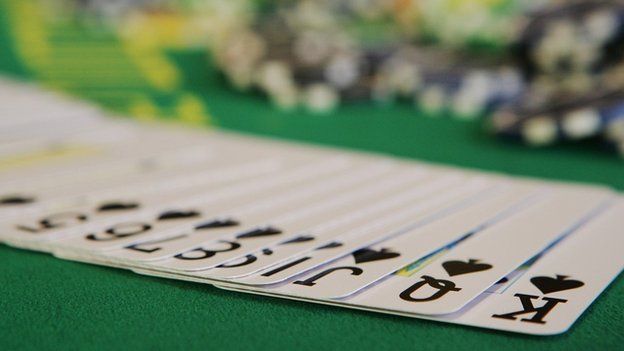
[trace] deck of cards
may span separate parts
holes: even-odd
[[[623,269],[624,221],[624,197],[605,187],[538,180],[456,168],[391,157],[271,140],[220,131],[195,130],[140,122],[106,115],[95,107],[15,82],[1,81],[0,94],[0,241],[9,246],[51,253],[59,258],[126,269],[142,274],[209,284],[223,289],[528,334],[549,335],[565,332]]]

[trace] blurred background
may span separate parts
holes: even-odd
[[[585,0],[207,0],[0,0],[0,69],[4,74],[39,82],[48,87],[92,100],[112,111],[144,120],[172,119],[195,125],[217,126],[244,131],[380,151],[457,164],[522,172],[527,167],[534,169],[559,162],[589,176],[597,169],[578,170],[590,158],[594,164],[621,170],[621,157],[624,153],[624,1]]]

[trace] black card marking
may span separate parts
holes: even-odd
[[[224,263],[217,266],[217,268],[233,268],[245,266],[251,264],[257,260],[257,256],[250,254],[248,254],[242,258],[238,260],[237,260],[233,263]]]
[[[514,296],[518,298],[522,307],[520,310],[502,314],[494,314],[490,317],[511,320],[517,320],[518,316],[525,316],[525,318],[521,318],[520,321],[525,323],[546,324],[545,317],[559,304],[568,302],[567,300],[554,298],[544,297],[540,299],[545,302],[540,306],[536,307],[534,302],[539,301],[539,297],[537,296],[516,293]],[[529,317],[525,315],[532,315]]]
[[[244,239],[260,237],[275,235],[283,233],[282,232],[282,231],[276,228],[272,227],[267,227],[254,229],[244,233],[238,235],[236,239]]]
[[[18,205],[27,204],[31,203],[35,201],[35,197],[22,196],[16,195],[14,196],[8,196],[1,198],[0,199],[0,205]]]
[[[238,221],[231,219],[221,219],[219,220],[214,220],[206,222],[200,224],[195,227],[195,230],[212,229],[219,228],[223,228],[237,226],[240,224]]]
[[[312,236],[306,235],[302,235],[289,240],[285,241],[279,244],[282,245],[298,243],[306,242],[314,240],[314,237]]]
[[[466,262],[462,261],[449,261],[442,263],[442,267],[445,269],[449,276],[453,276],[471,273],[487,270],[491,269],[493,266],[489,264],[485,263],[479,263],[479,259],[470,259]]]
[[[192,210],[185,211],[183,210],[173,210],[169,211],[166,211],[159,215],[157,219],[160,220],[167,220],[178,219],[191,218],[200,216],[200,213],[196,211]]]
[[[269,277],[273,275],[288,269],[312,258],[313,257],[307,256],[301,258],[281,266],[270,271],[263,273],[262,276],[267,277]]]
[[[363,273],[363,269],[356,267],[344,266],[346,267],[336,267],[330,268],[307,279],[294,281],[293,284],[305,286],[312,286],[316,285],[316,281],[336,271],[345,270],[350,271],[350,274],[357,276]]]
[[[98,207],[97,211],[100,212],[112,211],[136,209],[140,207],[138,203],[130,202],[110,202],[108,203],[102,204],[102,205]]]
[[[531,283],[538,288],[541,292],[545,294],[582,287],[584,283],[578,280],[568,279],[567,280],[568,276],[562,275],[556,275],[556,278],[549,277],[543,276],[534,277],[530,279]]]
[[[200,260],[209,258],[214,256],[220,253],[232,251],[236,250],[241,247],[240,243],[223,240],[219,240],[218,243],[225,244],[229,246],[225,248],[220,250],[207,249],[200,247],[184,252],[174,256],[174,258],[184,260]]]
[[[382,248],[381,250],[377,251],[368,248],[364,248],[353,252],[353,256],[356,264],[360,264],[368,262],[395,258],[400,256],[400,253],[393,252],[386,248]]]
[[[457,287],[454,282],[435,278],[430,276],[424,275],[421,280],[415,283],[400,293],[399,297],[403,300],[410,302],[426,302],[438,299],[450,292],[456,292],[461,290],[461,288]],[[418,291],[422,286],[427,286],[435,290],[435,292],[428,296],[424,297],[413,297],[414,293]]]
[[[318,250],[329,249],[343,246],[343,244],[339,242],[332,242],[325,245],[321,246],[315,249]]]

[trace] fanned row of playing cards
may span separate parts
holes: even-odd
[[[269,140],[223,132],[190,130],[109,117],[91,106],[17,83],[1,82],[0,91],[0,240],[7,245],[50,253],[61,258],[133,270],[137,273],[210,284],[226,289],[452,323],[531,334],[549,335],[565,332],[601,292],[617,277],[624,265],[624,198],[604,187],[536,180],[460,169],[382,156]]]

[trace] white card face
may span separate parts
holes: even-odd
[[[152,200],[160,196],[163,200],[168,198],[172,199],[176,196],[166,194],[166,190],[175,195],[177,190],[184,187],[179,185],[171,171],[168,170],[164,172],[149,174],[135,181],[130,181],[124,184],[119,184],[106,190],[98,190],[91,192],[81,192],[69,194],[63,199],[56,199],[59,201],[52,203],[45,203],[36,208],[40,214],[34,217],[17,220],[7,220],[18,225],[32,226],[34,221],[38,223],[40,219],[52,216],[56,213],[63,213],[69,211],[73,211],[77,208],[83,210],[80,212],[88,211],[94,208],[98,208],[104,204],[117,201],[138,203],[140,209],[150,202],[150,198],[143,195],[152,193]],[[252,176],[256,169],[250,170],[240,166],[235,166],[229,169],[216,169],[212,172],[205,172],[203,181],[208,186],[218,183],[225,183],[231,181],[226,177],[230,177],[234,180],[243,176],[235,172],[249,172]],[[258,168],[262,172],[269,172],[275,165],[269,163]],[[194,181],[187,186],[196,186],[198,182],[190,176],[180,177],[182,181]],[[21,215],[25,215],[31,211],[20,210]],[[183,168],[178,169],[183,172],[189,172]],[[198,176],[203,175],[198,172]]]
[[[149,239],[159,239],[172,233],[178,236],[177,228],[193,227],[202,217],[203,212],[217,219],[228,216],[219,211],[220,206],[226,207],[236,205],[250,201],[249,196],[266,196],[277,189],[287,187],[310,178],[326,176],[345,169],[350,163],[344,158],[339,157],[311,165],[302,166],[276,176],[271,175],[260,177],[244,184],[234,184],[211,192],[196,194],[189,198],[180,199],[174,198],[166,198],[144,205],[142,210],[128,218],[113,223],[108,219],[91,223],[85,228],[81,228],[67,232],[61,237],[62,241],[55,241],[53,245],[67,249],[104,250],[111,249],[134,243],[142,238]]]
[[[236,279],[237,283],[255,285],[266,285],[280,283],[294,276],[305,272],[366,246],[375,244],[384,240],[437,220],[444,220],[445,216],[479,198],[487,189],[496,188],[495,184],[481,179],[464,182],[464,186],[437,192],[435,197],[419,200],[395,213],[368,223],[349,232],[343,234],[336,240],[274,266],[270,267],[252,275]],[[211,276],[208,271],[205,276]]]
[[[255,222],[260,223],[266,222],[266,206],[257,204],[248,207],[247,215],[241,212],[236,214],[236,218],[244,218],[249,228],[245,229],[239,221],[229,226],[220,225],[224,220],[210,220],[196,226],[191,234],[180,234],[156,240],[142,241],[132,245],[128,245],[118,250],[108,251],[96,259],[106,260],[107,264],[118,266],[138,266],[144,263],[167,258],[195,247],[199,244],[207,242],[207,239],[235,233],[243,234],[243,239],[237,240],[235,249],[244,249],[245,245],[252,245],[261,244],[259,236],[250,237],[244,234],[257,232],[258,227],[249,227],[249,223]],[[349,203],[350,199],[358,202],[366,202],[377,198],[388,190],[397,190],[410,182],[415,182],[423,176],[423,172],[420,168],[408,169],[402,172],[393,171],[391,167],[384,180],[372,186],[348,194],[349,198],[343,196],[341,200],[331,201],[336,205],[338,201]],[[292,245],[300,243],[307,243],[316,239],[310,235],[304,234],[283,241]],[[316,202],[312,197],[308,196],[299,199],[301,206],[288,206],[295,208],[309,206],[309,202]],[[299,213],[318,212],[319,209],[326,210],[327,205],[320,203]],[[304,220],[314,224],[326,222],[325,215],[316,215],[317,219],[309,218]],[[338,210],[332,212],[332,216],[338,216],[341,212],[346,213],[353,211],[351,206],[344,206]],[[71,253],[57,253],[65,257],[76,257]],[[296,220],[295,225],[303,225],[302,220]],[[325,188],[328,184],[325,182],[320,185]],[[291,196],[296,192],[287,192]],[[269,211],[276,212],[269,207]],[[257,212],[254,207],[262,212]],[[353,186],[358,187],[357,182]],[[267,237],[273,237],[276,233]],[[270,204],[272,200],[265,203]],[[292,217],[290,214],[285,217]]]
[[[1,218],[11,215],[10,211],[15,209],[14,214],[23,213],[31,208],[39,209],[35,206],[45,206],[55,202],[62,203],[64,199],[71,198],[73,193],[77,195],[112,187],[119,187],[130,182],[138,182],[144,178],[153,175],[163,174],[176,168],[183,172],[185,168],[192,168],[194,164],[210,163],[214,155],[205,151],[201,153],[195,152],[183,157],[179,155],[182,150],[173,150],[154,157],[139,154],[136,159],[125,157],[117,160],[114,156],[107,158],[93,158],[91,162],[84,164],[72,171],[72,167],[65,167],[59,172],[53,173],[47,179],[45,176],[49,170],[44,169],[34,173],[37,177],[27,177],[15,176],[19,181],[7,183],[0,187],[0,197],[27,197],[37,200],[30,203],[20,204],[23,206],[3,207],[0,211]],[[23,205],[32,205],[28,207]]]
[[[207,242],[212,238],[212,240],[225,240],[228,234],[249,232],[257,229],[254,225],[265,223],[267,218],[275,217],[277,213],[282,213],[291,208],[298,208],[307,206],[317,198],[322,199],[340,187],[353,182],[352,176],[340,176],[318,183],[312,183],[307,187],[303,187],[299,183],[291,189],[282,189],[282,196],[267,194],[263,200],[250,203],[245,206],[233,207],[231,212],[221,215],[220,217],[234,219],[238,224],[226,227],[219,225],[219,217],[209,218],[195,223],[190,227],[185,229],[179,228],[166,238],[158,239],[156,243],[149,240],[146,244],[145,240],[139,241],[127,250],[121,250],[121,252],[114,252],[108,257],[115,256],[119,259],[127,259],[137,258],[150,261],[168,258],[174,255]],[[146,256],[146,252],[140,249],[143,242],[148,246],[158,244],[157,250]],[[389,172],[392,168],[383,167],[374,172]],[[380,173],[370,173],[372,177]],[[218,213],[219,207],[212,213]],[[261,237],[259,233],[254,237]],[[365,169],[372,171],[369,167]],[[279,234],[275,233],[268,236]]]
[[[197,136],[188,136],[156,130],[148,132],[137,133],[129,140],[117,141],[103,147],[95,145],[87,144],[87,148],[96,148],[100,154],[96,157],[90,154],[71,163],[67,164],[57,162],[41,169],[37,173],[26,169],[17,176],[14,172],[9,173],[11,177],[5,185],[13,190],[24,184],[31,187],[48,187],[52,186],[57,187],[62,184],[72,184],[86,177],[90,182],[100,173],[107,175],[113,172],[119,173],[125,164],[132,170],[138,165],[148,169],[157,166],[163,167],[168,165],[175,167],[186,165],[201,168],[207,160],[218,158],[226,159],[239,154],[260,155],[264,154],[268,157],[278,157],[286,152],[248,143],[236,143],[209,133],[199,140]],[[31,159],[35,156],[27,156]],[[0,177],[9,175],[5,174]]]
[[[13,199],[13,206],[0,206],[0,218],[12,210],[18,215],[27,209],[34,211],[40,210],[27,205],[44,205],[53,210],[50,206],[61,209],[62,205],[73,205],[74,194],[82,195],[88,192],[94,192],[113,187],[121,187],[136,182],[147,181],[146,177],[158,175],[162,177],[170,171],[169,178],[185,178],[180,176],[194,171],[204,169],[208,170],[212,163],[226,161],[232,158],[245,157],[252,161],[255,157],[268,157],[302,162],[305,158],[327,156],[326,150],[305,150],[301,147],[287,148],[280,148],[268,142],[255,143],[208,133],[201,138],[193,134],[156,130],[148,133],[139,133],[128,142],[116,143],[110,147],[101,147],[91,150],[92,146],[76,150],[68,149],[69,154],[78,153],[78,159],[73,162],[55,162],[49,165],[43,161],[43,166],[35,169],[29,168],[0,173],[0,180],[4,177],[8,180],[0,183],[0,203],[7,205]],[[46,155],[25,155],[21,160],[5,163],[7,167],[12,164],[37,163]],[[33,199],[32,204],[25,202],[17,203],[17,197]],[[0,159],[0,170],[4,169]]]
[[[535,206],[531,206],[466,240],[440,256],[408,279],[400,281],[395,284],[381,284],[375,288],[377,297],[384,296],[384,309],[413,314],[447,314],[456,312],[487,289],[559,238],[568,233],[596,213],[612,195],[610,192],[594,189],[564,187],[553,191],[549,198]]]
[[[153,245],[161,243],[146,243],[145,247],[157,248],[156,251],[147,252],[138,250],[134,247],[121,249],[116,252],[107,253],[109,258],[115,258],[120,260],[139,261],[153,261],[168,258],[185,250],[200,242],[204,242],[205,238],[199,241],[192,236],[201,235],[201,231],[194,231],[188,235],[179,236],[174,240],[167,240],[167,245]],[[373,201],[381,195],[391,197],[395,194],[402,191],[404,187],[434,176],[439,177],[438,173],[425,172],[419,169],[406,171],[405,176],[390,174],[383,180],[381,186],[377,187],[368,192],[370,195],[365,191],[360,192],[362,197],[358,202],[366,205],[365,197],[369,196]],[[303,234],[295,240],[288,240],[284,241],[284,245],[291,248],[294,247],[294,254],[300,251],[299,247],[308,245],[310,249],[318,245],[319,239],[323,241],[322,236],[313,236],[309,234]],[[339,210],[339,212],[345,212],[348,214],[340,217],[347,219],[355,218],[352,207],[346,207]],[[332,220],[324,225],[329,225],[336,220]],[[456,182],[460,177],[454,177]],[[337,212],[333,216],[339,216]],[[342,223],[336,223],[337,226]]]
[[[192,165],[179,165],[172,167],[161,163],[156,166],[143,166],[149,163],[138,162],[126,168],[127,174],[109,172],[105,170],[103,172],[107,178],[94,179],[89,176],[91,169],[77,175],[84,174],[83,179],[54,188],[42,188],[27,186],[22,186],[23,191],[17,192],[38,199],[30,205],[15,206],[14,215],[9,212],[0,212],[3,221],[8,221],[15,217],[26,217],[29,213],[52,212],[78,206],[98,206],[95,204],[120,199],[128,199],[138,195],[158,192],[162,196],[164,192],[168,191],[174,194],[178,191],[184,190],[184,185],[175,179],[176,172],[195,173],[199,176],[203,175],[209,184],[222,168],[229,166],[221,160],[203,160],[201,164],[216,167],[206,172],[201,172]],[[181,182],[190,177],[179,177]],[[66,180],[70,182],[75,179],[70,178]]]
[[[540,199],[535,192],[535,185],[528,185],[504,189],[500,192],[485,197],[468,206],[437,221],[420,227],[374,246],[360,249],[351,254],[291,280],[286,285],[273,289],[272,292],[315,299],[324,298],[344,298],[372,284],[386,276],[468,235],[478,235],[478,231],[493,225],[506,216],[511,216],[520,207],[533,205]],[[540,192],[548,190],[541,188]]]
[[[23,174],[26,178],[43,179],[60,171],[68,172],[67,167],[82,167],[86,165],[97,165],[97,160],[92,159],[94,155],[106,158],[124,158],[130,154],[151,151],[156,154],[160,151],[188,145],[189,139],[185,139],[175,133],[167,135],[160,131],[144,130],[128,122],[112,121],[103,123],[76,134],[61,137],[53,134],[42,138],[32,138],[20,139],[0,146],[0,168],[4,173],[0,175],[0,179],[20,182],[22,178],[10,178],[17,173]],[[28,168],[45,170],[44,174],[29,174],[30,169],[21,169]],[[46,162],[45,156],[50,157],[52,162]],[[169,139],[167,143],[161,143],[164,138]],[[7,164],[8,159],[13,162]]]
[[[84,205],[49,212],[33,218],[24,218],[10,223],[10,227],[2,230],[0,237],[4,240],[10,242],[14,241],[43,240],[57,239],[69,235],[77,230],[88,230],[88,223],[94,221],[112,221],[119,220],[145,209],[151,203],[160,203],[168,198],[173,199],[180,197],[191,197],[198,188],[209,192],[226,185],[252,177],[265,175],[273,172],[281,167],[280,162],[270,162],[258,161],[251,163],[233,166],[214,164],[217,168],[209,172],[202,172],[186,177],[179,177],[181,182],[158,178],[151,182],[147,179],[145,183],[129,184],[130,188],[126,185],[97,193],[85,195]]]
[[[177,202],[183,205],[175,206],[175,202],[162,202],[173,204],[164,208],[151,209],[145,212],[139,217],[133,217],[126,221],[116,223],[112,225],[108,224],[101,229],[95,230],[93,235],[78,235],[54,244],[65,249],[84,250],[108,250],[115,249],[144,240],[160,239],[169,236],[175,236],[193,230],[196,226],[203,227],[206,223],[225,218],[240,217],[234,208],[228,212],[224,212],[219,208],[225,205],[234,206],[230,201],[234,201],[236,205],[246,205],[242,208],[268,207],[276,205],[287,205],[287,200],[292,199],[304,200],[304,197],[319,192],[328,192],[339,186],[343,186],[353,181],[354,176],[343,172],[349,165],[355,164],[344,158],[338,158],[313,165],[307,165],[279,176],[270,176],[248,183],[228,187],[218,192],[197,195],[192,199],[187,198]],[[124,227],[137,222],[137,219],[146,230],[133,231],[131,235],[124,234],[118,235],[111,233],[111,229]],[[197,215],[184,216],[188,221],[173,221],[169,213],[181,209],[185,212],[191,211]],[[302,189],[308,179],[315,179],[315,185]],[[281,198],[272,196],[275,191],[282,194]],[[237,222],[244,224],[245,218],[236,218]],[[380,170],[386,167],[383,165],[376,165]],[[292,190],[301,190],[293,195]],[[217,241],[221,236],[214,236]],[[331,179],[328,183],[324,179]]]
[[[8,185],[12,183],[18,183],[30,179],[44,179],[48,173],[51,176],[70,173],[67,169],[77,165],[93,163],[92,158],[109,157],[113,157],[108,152],[110,145],[104,145],[95,141],[91,141],[73,142],[69,141],[61,144],[42,142],[41,145],[32,146],[27,150],[22,151],[20,145],[7,145],[4,150],[0,150],[0,179],[2,183]]]
[[[252,217],[251,227],[237,229],[227,236],[220,236],[218,240],[202,241],[196,241],[191,245],[185,244],[186,248],[176,247],[177,255],[161,262],[156,262],[152,264],[166,269],[181,270],[199,270],[211,268],[229,260],[238,258],[269,245],[293,239],[302,235],[309,235],[308,231],[314,226],[330,220],[336,216],[344,215],[356,211],[357,207],[374,200],[380,196],[390,187],[394,186],[394,181],[375,181],[381,176],[385,175],[389,177],[393,173],[393,168],[383,170],[384,174],[367,166],[359,172],[353,173],[341,180],[337,178],[321,183],[314,193],[303,196],[296,196],[293,202],[286,203],[278,209],[278,213],[274,212],[275,208],[268,212]],[[230,248],[226,251],[220,250],[224,242],[228,243]],[[409,171],[406,176],[410,177],[414,174]],[[219,253],[213,253],[216,249]]]
[[[32,173],[31,169],[11,171],[11,179],[7,179],[5,185],[14,188],[25,186],[35,186],[42,189],[52,186],[57,186],[78,181],[82,178],[95,178],[100,172],[105,175],[118,173],[125,169],[136,169],[138,165],[145,168],[157,166],[166,162],[174,166],[185,163],[194,162],[198,164],[210,158],[215,158],[218,150],[217,145],[195,146],[190,148],[184,145],[179,145],[173,141],[169,144],[163,145],[162,140],[150,138],[146,136],[140,135],[141,141],[137,140],[121,143],[117,145],[106,145],[102,146],[86,144],[84,148],[91,153],[84,152],[84,156],[70,163],[56,162],[41,168],[38,173]],[[26,154],[21,157],[36,157]],[[38,152],[45,151],[45,149],[33,151]],[[62,146],[57,147],[62,150]]]
[[[345,215],[334,218],[329,221],[315,226],[296,240],[285,240],[273,246],[265,248],[234,261],[224,263],[207,272],[197,272],[198,275],[219,279],[229,279],[243,277],[278,264],[301,253],[307,252],[319,247],[324,247],[341,239],[345,234],[361,228],[363,221],[373,221],[390,215],[415,202],[448,189],[458,187],[460,183],[466,181],[466,175],[451,174],[442,176],[439,172],[429,172],[424,179],[416,177],[412,180],[416,184],[405,184],[394,192],[384,192],[383,199],[379,200],[380,196],[369,205],[360,208]]]

